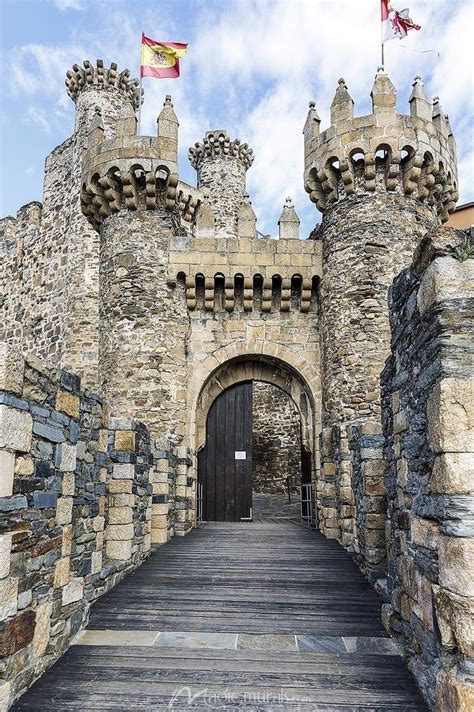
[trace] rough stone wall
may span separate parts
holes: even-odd
[[[374,195],[355,195],[329,209],[323,219],[323,276],[321,284],[321,308],[322,316],[324,425],[329,426],[334,423],[367,418],[380,414],[379,376],[389,351],[390,338],[386,299],[388,287],[395,276],[410,262],[414,249],[433,223],[433,216],[429,210],[411,198],[381,193]]]
[[[179,490],[179,466],[190,462],[187,453],[174,453],[164,440],[161,444],[164,450],[154,450],[147,428],[140,422],[126,418],[109,418],[109,409],[100,398],[82,390],[80,378],[68,372],[48,368],[34,356],[24,357],[2,342],[0,349],[0,508],[2,515],[0,543],[0,651],[4,658],[0,688],[0,697],[5,703],[19,695],[67,648],[77,631],[86,623],[91,602],[114,585],[128,572],[140,564],[149,553],[153,544],[164,543],[174,534],[186,534],[193,522],[189,501]]]
[[[451,250],[460,240],[457,231],[439,229],[418,251],[411,267],[400,274],[390,291],[390,318],[392,333],[392,352],[382,376],[388,515],[387,528],[388,550],[388,591],[391,601],[385,608],[385,622],[389,631],[401,640],[409,657],[409,665],[432,708],[441,711],[465,711],[472,709],[474,700],[473,671],[474,545],[473,511],[474,409],[473,333],[474,285],[473,259],[458,261]]]
[[[265,383],[253,381],[252,424],[252,490],[260,494],[287,491],[287,477],[290,477],[290,489],[296,493],[301,483],[301,431],[300,416],[295,404],[289,396],[279,388]]]
[[[172,213],[156,210],[152,211],[123,212],[109,217],[102,225],[100,344],[100,381],[106,399],[110,402],[113,413],[126,413],[131,417],[139,417],[147,423],[155,437],[166,436],[177,442],[184,434],[180,422],[180,414],[184,410],[186,379],[185,345],[188,332],[188,321],[183,289],[179,286],[174,290],[167,285],[166,275],[169,245],[176,226]]]

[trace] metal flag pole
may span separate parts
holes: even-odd
[[[140,47],[139,75],[139,104],[138,111],[137,132],[138,137],[141,132],[141,115],[142,93],[142,68],[141,61],[142,49],[144,33],[142,31],[142,35]]]
[[[383,33],[384,29],[383,18],[382,13],[382,9],[381,10],[380,26],[381,28],[381,67],[383,71],[384,69],[384,37]],[[382,8],[382,4],[381,7]]]

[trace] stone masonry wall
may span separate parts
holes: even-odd
[[[290,487],[293,492],[297,492],[301,482],[301,427],[299,411],[291,398],[280,388],[261,382],[253,381],[252,423],[252,490],[258,493],[270,493],[287,490],[286,478],[290,476]]]
[[[188,453],[174,453],[165,441],[162,450],[154,450],[146,426],[134,420],[108,417],[109,410],[101,398],[81,389],[80,378],[70,373],[47,368],[34,356],[24,357],[2,342],[0,349],[0,508],[2,515],[0,538],[0,650],[4,660],[0,685],[0,699],[6,704],[24,691],[68,646],[74,636],[87,621],[90,604],[148,556],[153,544],[165,543],[174,533],[186,534],[191,525],[193,504],[176,486],[180,463],[189,463]]]
[[[409,658],[409,665],[431,707],[441,712],[466,712],[474,706],[474,661],[473,638],[474,588],[474,470],[474,372],[473,368],[474,260],[458,261],[453,250],[460,241],[460,233],[450,229],[440,229],[418,249],[412,265],[395,280],[389,296],[392,337],[392,353],[382,374],[384,435],[387,472],[385,478],[388,501],[387,539],[388,543],[388,593],[391,601],[385,608],[385,625],[402,642]]]

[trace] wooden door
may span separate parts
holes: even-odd
[[[252,381],[237,384],[227,389],[216,398],[208,412],[206,432],[206,445],[198,452],[198,479],[203,488],[203,521],[226,521],[233,522],[250,518],[252,502],[252,485],[251,481],[252,461]]]

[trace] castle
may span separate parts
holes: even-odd
[[[372,113],[358,118],[345,81],[340,78],[331,107],[331,126],[322,132],[315,104],[311,101],[304,129],[304,188],[324,219],[307,239],[299,239],[299,219],[289,198],[281,211],[278,240],[259,235],[245,177],[254,160],[251,147],[221,130],[208,131],[188,152],[197,174],[196,187],[180,181],[178,161],[179,122],[169,95],[158,116],[156,136],[137,136],[136,114],[141,98],[136,80],[99,60],[67,71],[66,88],[77,109],[73,135],[46,158],[43,202],[29,204],[1,222],[3,298],[1,379],[3,419],[0,445],[6,483],[1,494],[12,525],[3,538],[4,579],[13,591],[4,620],[15,628],[4,649],[11,672],[22,658],[23,673],[7,677],[17,696],[58,655],[85,620],[89,603],[142,561],[154,546],[189,531],[199,519],[251,519],[250,437],[244,414],[252,408],[251,383],[277,387],[299,415],[304,482],[314,486],[318,528],[353,552],[364,574],[386,595],[385,626],[407,646],[414,672],[432,707],[465,710],[472,652],[467,620],[474,595],[463,569],[472,554],[468,473],[473,425],[463,406],[473,389],[468,363],[469,263],[454,258],[463,235],[443,226],[459,198],[455,139],[438,99],[428,101],[420,77],[414,79],[408,115],[396,113],[396,90],[384,70],[377,71],[372,90]],[[43,578],[54,578],[52,599],[21,585],[32,573],[14,566],[17,535],[34,509],[57,535],[59,555],[41,564]],[[227,476],[219,477],[215,443],[231,443],[221,463]],[[34,591],[25,606],[17,602],[26,590]],[[51,645],[48,651],[38,635],[39,626]],[[272,395],[259,392],[271,411]],[[59,485],[53,481],[55,471],[65,475]]]

